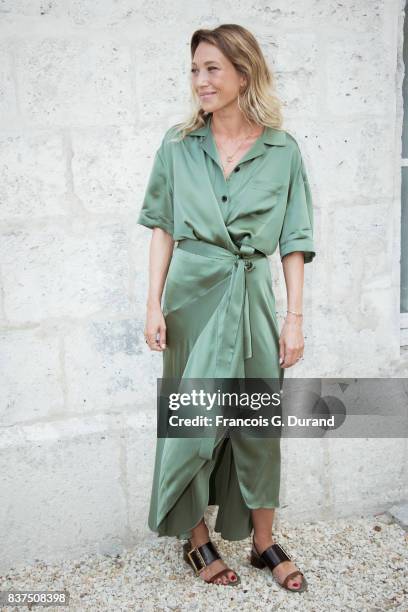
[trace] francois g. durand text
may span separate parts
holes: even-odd
[[[329,417],[298,417],[294,415],[287,415],[284,420],[280,415],[275,415],[270,418],[260,416],[256,417],[241,418],[241,417],[232,418],[219,415],[212,417],[200,415],[193,417],[180,417],[176,415],[172,415],[169,419],[169,425],[173,427],[210,427],[214,426],[235,427],[270,427],[271,425],[277,427],[291,426],[304,427],[334,427],[335,423],[334,419],[334,415]]]

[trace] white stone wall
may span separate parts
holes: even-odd
[[[300,141],[314,195],[317,257],[305,270],[305,361],[286,376],[407,376],[407,358],[400,351],[399,308],[400,165],[403,0],[305,1],[283,0],[262,1],[178,2],[115,0],[0,0],[0,265],[1,369],[0,458],[1,485],[0,522],[0,570],[40,558],[51,559],[93,550],[114,553],[148,535],[147,517],[155,442],[155,380],[161,373],[161,354],[147,351],[143,337],[150,231],[135,224],[153,155],[165,129],[185,116],[188,109],[189,41],[194,29],[239,22],[256,35],[275,73],[278,92],[284,101],[285,127]],[[281,516],[324,518],[383,509],[407,496],[406,440],[284,441]],[[271,263],[278,310],[285,309],[284,279],[277,255]]]

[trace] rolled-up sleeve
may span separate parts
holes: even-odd
[[[300,251],[304,253],[304,262],[308,263],[312,261],[316,255],[313,234],[313,206],[310,188],[302,157],[298,146],[296,146],[296,152],[293,158],[288,196],[285,214],[282,228],[279,240],[279,248],[281,261],[285,255],[296,251]]]
[[[174,229],[173,195],[166,164],[161,146],[156,152],[154,159],[153,166],[150,174],[141,209],[138,216],[137,223],[149,228],[160,227],[172,236]]]

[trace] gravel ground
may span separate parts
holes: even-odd
[[[174,538],[159,538],[155,536],[140,543],[137,549],[115,556],[83,556],[75,560],[49,564],[42,562],[17,570],[12,569],[0,578],[1,589],[68,590],[71,598],[70,609],[81,611],[117,611],[124,610],[163,611],[193,610],[198,611],[239,610],[243,611],[286,610],[325,612],[355,610],[361,612],[408,611],[408,534],[385,513],[373,516],[304,523],[298,526],[280,520],[274,531],[276,539],[288,551],[308,580],[309,590],[304,593],[288,593],[278,586],[267,569],[261,571],[251,567],[247,559],[250,549],[250,538],[237,542],[224,541],[212,532],[212,539],[219,547],[224,559],[240,574],[242,583],[237,587],[207,585],[193,574],[181,557],[181,542]],[[22,610],[27,608],[8,607],[1,610]],[[65,608],[51,607],[49,611],[60,611]]]

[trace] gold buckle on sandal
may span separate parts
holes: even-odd
[[[204,559],[201,554],[197,547],[196,548],[192,548],[187,554],[193,566],[196,575],[199,575],[200,571],[204,569],[206,566]],[[191,555],[194,551],[196,552],[200,559],[204,566],[199,569],[197,567]]]

